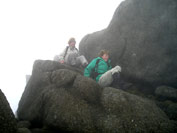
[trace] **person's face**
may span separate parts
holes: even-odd
[[[103,60],[107,62],[109,58],[109,55],[107,54],[105,54],[102,56]]]
[[[69,45],[69,46],[74,47],[75,47],[76,42],[71,42]]]

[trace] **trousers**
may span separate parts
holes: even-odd
[[[83,65],[88,64],[88,62],[84,56],[82,54],[81,56],[76,53],[72,53],[68,55],[68,60],[66,60],[66,64],[73,66],[81,66],[79,65],[85,66]]]
[[[100,78],[98,82],[100,86],[105,87],[111,86],[113,84],[118,84],[120,81],[120,71],[121,71],[120,67],[115,67],[110,70],[104,73]]]

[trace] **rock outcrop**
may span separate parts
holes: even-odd
[[[177,103],[175,103],[169,100],[165,100],[167,101],[156,101],[156,104],[166,113],[169,118],[170,119],[176,121],[177,121]]]
[[[17,131],[17,125],[15,117],[6,98],[2,91],[0,89],[0,133],[16,133]]]
[[[167,86],[160,86],[156,88],[155,93],[156,95],[160,97],[165,98],[171,99],[177,101],[177,89]]]
[[[81,54],[85,55],[89,61],[93,59],[101,49],[108,49],[110,52],[113,65],[119,64],[122,68],[122,73],[126,78],[132,82],[145,83],[149,83],[155,86],[163,85],[167,85],[177,87],[177,60],[176,62],[177,54],[177,0],[126,0],[122,2],[115,12],[113,17],[109,25],[106,29],[90,34],[86,35],[81,41],[79,47]]]
[[[72,68],[54,61],[45,61],[39,60],[34,63],[33,72],[31,77],[27,85],[20,101],[17,113],[19,120],[24,120],[29,121],[38,128],[39,127],[43,127],[57,131],[89,132],[174,132],[175,128],[173,123],[168,118],[163,111],[159,108],[151,101],[128,93],[114,88],[109,87],[105,88],[100,87],[95,81],[89,78],[83,76],[79,72]]]

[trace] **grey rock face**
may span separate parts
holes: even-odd
[[[52,128],[58,131],[88,132],[156,132],[174,132],[174,125],[168,118],[154,103],[150,101],[114,88],[101,88],[96,82],[91,79],[84,77],[79,73],[61,65],[62,64],[51,61],[36,61],[31,78],[27,85],[20,101],[17,113],[20,120],[26,120],[32,123],[37,123],[43,126],[51,129]],[[51,71],[47,71],[50,69],[55,67],[51,65],[48,65],[50,68],[48,68],[44,65],[40,64],[51,64],[59,66]]]
[[[20,128],[30,128],[31,127],[31,123],[28,121],[20,121],[17,123],[17,127]]]
[[[163,101],[159,102],[159,100],[156,104],[166,113],[169,118],[169,119],[177,121],[177,103],[175,103],[169,100],[165,100],[167,101]]]
[[[60,132],[53,132],[53,131],[49,131],[44,129],[38,129],[39,128],[31,129],[31,133],[60,133]],[[61,133],[62,133],[62,132]]]
[[[163,97],[172,99],[177,100],[177,89],[167,86],[160,86],[156,88],[155,93],[157,95]]]
[[[13,113],[7,100],[5,96],[1,90],[0,91],[0,133],[16,133],[17,129],[17,125],[14,114]]]
[[[100,100],[102,89],[98,84],[95,84],[95,80],[94,82],[92,79],[84,77],[80,75],[78,75],[75,80],[73,86],[73,93],[76,94],[77,97],[80,97],[85,100],[91,103],[96,103],[100,102]]]
[[[18,129],[17,133],[31,133],[31,131],[27,128],[18,128]]]
[[[76,76],[76,75],[77,74],[72,71],[65,69],[62,69],[52,72],[51,78],[52,82],[53,83],[57,85],[57,87],[60,87],[65,86],[69,84],[73,83],[74,80]]]
[[[169,105],[167,109],[166,108],[166,112],[170,119],[177,121],[177,103]]]
[[[165,117],[164,112],[158,108],[157,107],[153,102],[131,94],[124,92],[124,91],[112,88],[105,88],[102,94],[102,104],[104,108],[107,113],[107,117],[105,117],[101,120],[103,125],[105,126],[107,131],[105,132],[115,132],[113,131],[120,132],[125,132],[123,131],[130,132],[154,132],[152,131],[159,132],[169,132],[169,129],[170,123],[164,123]],[[164,126],[162,130],[160,131],[158,125],[159,127],[159,123]],[[112,124],[112,120],[114,122],[113,125],[109,127],[107,126]]]
[[[96,57],[98,52],[103,49],[109,49],[113,65],[119,64],[122,68],[122,74],[128,79],[135,82],[141,82],[150,83],[156,85],[162,85],[164,84],[173,86],[177,86],[177,60],[176,62],[177,54],[177,0],[171,0],[167,1],[165,0],[126,0],[122,2],[115,12],[113,17],[109,25],[106,29],[90,34],[86,35],[82,40],[79,45],[80,52],[87,57],[89,61]]]

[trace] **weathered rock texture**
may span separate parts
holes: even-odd
[[[101,49],[108,49],[110,52],[113,65],[117,64],[121,66],[123,71],[123,75],[128,79],[132,81],[137,82],[150,83],[154,85],[166,85],[177,86],[177,60],[176,62],[177,54],[177,0],[126,0],[122,2],[115,12],[113,17],[109,25],[106,29],[90,34],[86,35],[81,41],[79,47],[81,54],[85,55],[89,60],[93,59]]]
[[[177,103],[175,103],[169,100],[167,100],[162,102],[160,101],[156,101],[156,104],[166,113],[169,118],[169,119],[174,120],[177,122]]]
[[[17,129],[17,125],[14,114],[13,113],[5,96],[1,90],[0,91],[0,133],[16,133]]]
[[[156,88],[155,93],[156,95],[162,97],[175,100],[176,102],[177,100],[177,89],[167,86],[160,86]]]
[[[17,127],[20,128],[30,128],[31,127],[31,123],[28,121],[20,121],[17,123]]]
[[[20,120],[25,120],[29,121],[33,124],[39,123],[38,124],[39,127],[46,127],[51,129],[55,129],[55,131],[62,131],[85,132],[118,132],[174,132],[174,125],[168,118],[163,111],[158,108],[153,102],[131,94],[122,91],[114,88],[101,88],[96,82],[89,78],[83,76],[79,73],[57,62],[49,61],[45,61],[39,60],[34,63],[33,73],[27,85],[20,101],[17,113]]]

